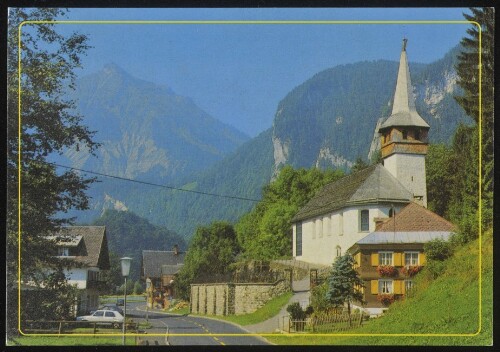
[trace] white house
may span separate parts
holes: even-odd
[[[374,165],[327,185],[312,198],[292,219],[293,235],[293,258],[311,263],[331,265],[336,257],[342,255],[355,243],[375,230],[376,224],[398,212],[408,203],[413,202],[426,206],[427,202],[426,187],[425,160],[428,144],[427,138],[429,126],[416,111],[406,53],[406,38],[403,42],[392,113],[380,126],[378,131],[380,135],[382,164]]]
[[[76,262],[74,266],[64,270],[69,283],[75,285],[78,289],[79,294],[75,308],[75,314],[82,314],[97,309],[99,302],[99,293],[105,283],[101,279],[101,271],[110,269],[109,255],[106,234],[106,230],[104,226],[70,226],[62,227],[58,235],[52,236],[57,240],[58,253],[58,257],[72,259]]]

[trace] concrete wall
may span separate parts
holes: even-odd
[[[371,232],[375,231],[376,224],[374,219],[388,217],[391,205],[378,204],[376,205],[361,205],[357,207],[349,207],[318,217],[306,220],[302,222],[302,256],[295,256],[296,250],[296,228],[297,224],[293,224],[293,254],[295,259],[310,263],[326,265],[331,265],[334,261],[337,255],[337,246],[341,255],[342,255],[355,243],[366,236]],[[369,211],[369,231],[360,231],[360,211],[365,209]],[[403,206],[395,206],[396,213],[400,211]]]
[[[280,280],[275,283],[270,284],[266,283],[239,283],[195,284],[191,284],[191,313],[199,314],[216,315],[249,314],[255,311],[273,298],[282,294],[290,290],[290,284],[288,280]]]

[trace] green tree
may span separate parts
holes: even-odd
[[[349,319],[351,314],[351,303],[355,301],[363,303],[364,301],[361,288],[365,286],[354,266],[356,263],[355,259],[348,253],[336,258],[333,264],[331,273],[328,279],[328,290],[325,297],[335,306],[342,306],[347,303]]]
[[[370,165],[364,161],[361,157],[357,157],[357,158],[354,164],[351,168],[351,173],[355,173],[364,169]],[[375,160],[377,160],[376,158]]]
[[[448,209],[451,198],[454,191],[454,184],[453,182],[456,176],[452,174],[453,169],[454,155],[452,148],[443,144],[430,144],[426,159],[426,172],[427,176],[426,180],[427,186],[428,208],[442,217],[449,218]]]
[[[187,253],[185,259],[184,264],[175,281],[175,289],[181,298],[185,299],[189,299],[189,285],[194,282],[205,281],[233,273],[230,265],[235,262],[236,256],[240,250],[235,231],[232,225],[226,222],[215,222],[210,225],[198,227],[192,239]]]
[[[471,14],[464,14],[465,19],[478,23],[482,30],[475,23],[467,31],[468,37],[464,37],[461,42],[464,49],[459,56],[456,67],[459,79],[458,84],[463,90],[463,95],[456,97],[457,102],[476,123],[476,128],[473,132],[481,137],[482,161],[481,165],[482,175],[482,187],[483,215],[484,225],[491,226],[493,205],[493,170],[494,166],[493,149],[494,119],[494,42],[495,22],[495,10],[492,6],[484,8],[470,8]],[[479,99],[479,85],[481,81],[481,103]],[[481,48],[481,71],[478,69]],[[461,161],[475,163],[474,159]],[[473,151],[477,154],[480,150],[476,147]],[[481,121],[481,132],[477,129]],[[481,33],[481,47],[479,48]]]
[[[304,169],[295,170],[287,164],[281,171],[278,178],[263,188],[263,198],[250,213],[243,216],[235,226],[239,243],[243,250],[243,257],[260,260],[268,260],[291,255],[292,245],[291,220],[298,210],[310,200],[321,187],[343,176],[343,172],[339,170],[331,170],[323,171],[313,168],[308,170]]]
[[[143,293],[144,291],[144,289],[140,281],[136,281],[133,288],[133,293],[137,295],[139,295]]]
[[[58,32],[53,24],[44,23],[20,25],[26,20],[49,21],[64,15],[66,11],[59,9],[41,8],[33,9],[11,8],[9,12],[7,44],[7,105],[8,109],[7,124],[8,129],[7,144],[7,292],[16,292],[8,296],[8,319],[10,332],[17,328],[18,297],[16,290],[18,282],[38,282],[41,290],[48,291],[53,287],[36,280],[47,268],[60,273],[62,269],[54,255],[55,242],[47,240],[45,235],[53,234],[59,226],[69,223],[71,219],[59,218],[56,214],[64,213],[72,208],[85,209],[89,206],[85,191],[93,179],[87,179],[72,171],[60,171],[46,161],[49,156],[56,153],[61,154],[65,148],[83,148],[93,154],[98,145],[92,141],[92,133],[82,123],[81,117],[74,112],[74,102],[65,99],[67,91],[74,88],[75,71],[80,65],[80,57],[85,54],[88,48],[86,36],[78,33],[63,35]],[[28,300],[32,297],[21,290],[21,312],[25,306],[37,304]],[[20,117],[18,113],[19,83],[21,87]],[[21,53],[18,46],[18,35],[21,39]],[[18,252],[20,248],[20,260],[18,264]],[[18,73],[18,63],[22,69]],[[57,291],[62,288],[57,284]]]

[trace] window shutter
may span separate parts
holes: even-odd
[[[397,253],[397,252],[393,254],[394,256],[393,260],[394,266],[400,266],[404,265],[402,263],[401,257],[402,259],[402,253]]]
[[[403,294],[403,290],[402,288],[403,284],[403,280],[394,280],[393,285],[394,283],[394,294]]]
[[[378,294],[378,280],[371,280],[371,294]]]
[[[419,265],[425,265],[426,263],[426,258],[425,253],[419,253]]]
[[[355,255],[354,259],[355,258],[356,263],[356,267],[360,267],[361,265],[361,252],[359,252]]]
[[[371,256],[371,265],[374,266],[378,266],[379,262],[379,257],[378,253],[372,253]]]

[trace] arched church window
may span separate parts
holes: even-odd
[[[336,256],[339,257],[341,256],[341,247],[337,245],[336,248]]]

